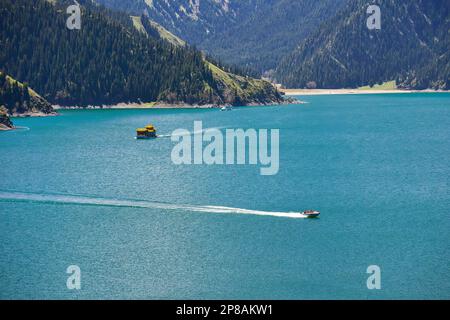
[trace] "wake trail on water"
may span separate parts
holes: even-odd
[[[13,128],[16,130],[23,131],[30,131],[30,128],[25,126],[17,126]]]
[[[0,191],[0,200],[7,201],[37,202],[44,203],[51,203],[68,204],[113,207],[142,208],[173,210],[178,210],[203,213],[252,215],[299,219],[308,217],[297,212],[280,212],[262,211],[238,208],[219,206],[203,206],[193,205],[173,204],[141,200],[113,199],[73,195],[42,194],[13,192],[6,192]]]
[[[30,128],[29,127],[21,126],[14,126],[12,130],[8,130],[5,132],[9,132],[11,133],[25,131],[30,131]]]

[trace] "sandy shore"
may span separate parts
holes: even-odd
[[[450,92],[450,91],[421,90],[369,90],[347,89],[279,89],[283,92],[288,96],[303,95],[335,95],[358,94],[398,94],[419,93],[425,93]]]

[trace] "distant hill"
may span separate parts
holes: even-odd
[[[26,82],[51,103],[60,105],[79,106],[111,104],[123,102],[160,102],[195,104],[234,104],[275,103],[283,101],[280,93],[268,82],[242,77],[232,83],[223,83],[200,51],[187,46],[175,45],[162,37],[156,27],[144,23],[145,33],[137,29],[132,20],[127,14],[115,13],[92,4],[90,0],[78,1],[82,5],[82,30],[69,30],[66,26],[67,15],[65,10],[72,1],[20,0],[1,0],[0,5],[0,42],[2,46],[0,53],[0,68],[20,81]]]
[[[256,71],[260,74],[276,67],[280,59],[295,48],[298,43],[319,27],[322,22],[333,16],[336,12],[347,0],[237,0],[94,0],[113,9],[123,10],[136,15],[140,15],[145,11],[151,19],[171,32],[227,64],[235,64],[241,67]]]
[[[320,29],[300,44],[298,48],[281,62],[276,73],[277,80],[289,87],[302,88],[312,85],[321,88],[355,88],[395,80],[398,88],[419,89],[433,88],[438,89],[449,89],[450,57],[450,6],[448,0],[411,0],[407,1],[387,0],[371,1],[351,0],[336,17],[322,25]],[[378,4],[381,9],[381,30],[369,30],[366,25],[368,4]]]

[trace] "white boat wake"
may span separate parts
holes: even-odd
[[[251,210],[247,209],[218,206],[200,206],[192,205],[172,204],[142,200],[111,199],[95,197],[72,195],[42,194],[13,192],[6,192],[0,191],[0,201],[40,202],[43,203],[56,203],[82,205],[137,208],[146,208],[183,211],[204,213],[227,214],[233,214],[250,215],[297,219],[308,218],[304,215],[296,212],[278,212]]]
[[[14,125],[13,130],[8,130],[4,132],[7,133],[11,133],[25,131],[30,131],[30,128],[29,127],[21,126],[15,126]]]
[[[15,130],[24,131],[30,131],[30,128],[25,126],[17,126],[16,125]]]

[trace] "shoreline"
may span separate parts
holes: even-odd
[[[54,112],[50,113],[38,112],[28,112],[21,114],[15,113],[9,116],[12,118],[45,117],[59,116],[58,110],[123,110],[136,109],[173,110],[177,109],[181,110],[198,109],[215,109],[219,110],[223,107],[231,107],[240,108],[264,106],[270,107],[271,106],[279,106],[295,104],[304,104],[306,102],[291,98],[284,101],[285,102],[261,103],[251,103],[241,106],[233,106],[229,104],[223,104],[219,105],[213,104],[198,105],[182,104],[158,103],[119,103],[115,105],[103,105],[95,106],[93,105],[85,107],[75,106],[70,106],[52,105]],[[10,129],[3,129],[4,130],[14,130],[14,128]]]
[[[399,94],[422,93],[449,93],[450,91],[436,90],[426,89],[428,90],[402,90],[398,89],[390,90],[370,90],[348,89],[278,89],[282,92],[287,96],[298,96],[305,95],[303,96],[322,95],[353,95],[376,94]]]
[[[288,101],[283,102],[261,103],[250,103],[246,105],[240,106],[233,106],[230,104],[207,104],[201,105],[181,104],[159,103],[121,103],[113,105],[106,105],[81,107],[77,106],[66,106],[54,105],[52,106],[54,110],[110,110],[133,109],[156,109],[154,110],[173,109],[219,109],[223,107],[234,107],[238,108],[245,107],[272,106],[294,104],[301,102],[302,101]]]
[[[234,107],[231,105],[219,105],[211,104],[201,105],[179,104],[157,103],[121,103],[114,105],[106,105],[81,107],[79,106],[70,106],[52,105],[54,112],[50,113],[36,112],[29,112],[21,114],[15,113],[9,116],[12,118],[47,117],[59,116],[58,110],[123,110],[136,109],[173,110],[177,109],[181,110],[198,109],[215,109],[219,110],[223,107]],[[304,103],[306,102],[295,100],[297,101],[291,101],[287,100],[284,102],[276,102],[264,104],[262,103],[253,103],[242,106],[234,106],[237,108],[264,106],[273,106],[286,105],[300,103]],[[10,130],[14,130],[14,128],[10,129],[0,129],[3,131]]]
[[[56,116],[60,115],[56,112],[49,113],[39,112],[28,112],[20,114],[14,113],[9,117],[14,118],[20,118],[37,117],[47,117]]]
[[[55,105],[53,106],[54,110],[109,110],[132,109],[209,109],[218,108],[214,105],[193,105],[185,104],[187,105],[165,104],[143,103],[121,103],[113,105],[91,105],[86,107],[74,106],[63,106]]]

